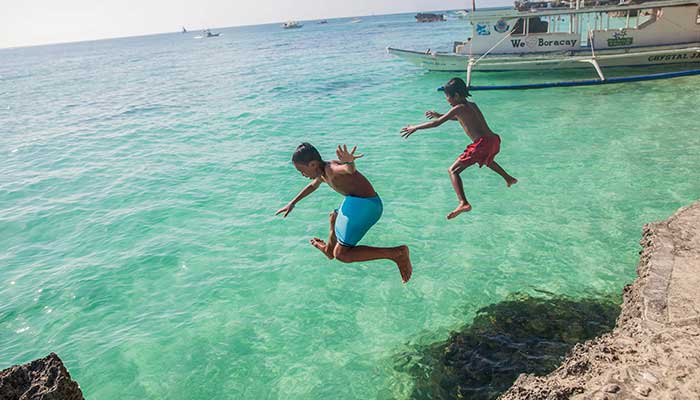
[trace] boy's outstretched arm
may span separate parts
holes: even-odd
[[[274,215],[278,215],[284,212],[283,217],[287,218],[286,217],[293,209],[296,203],[297,203],[304,198],[313,192],[319,187],[322,182],[320,178],[316,178],[308,185],[292,200],[285,206],[277,211]]]
[[[352,174],[356,171],[356,167],[354,161],[364,156],[363,154],[354,155],[358,146],[354,146],[349,152],[346,145],[339,145],[336,150],[336,154],[338,158],[339,162],[337,167],[335,168],[337,172],[347,174]]]
[[[425,116],[427,117],[425,118],[431,119],[440,118],[443,114],[440,113],[435,111],[426,111]],[[457,118],[453,116],[451,119],[452,120],[457,120]]]
[[[437,127],[441,125],[445,122],[452,119],[456,118],[456,111],[459,106],[455,106],[450,109],[446,114],[441,115],[435,119],[418,125],[413,126],[409,125],[401,129],[401,133],[403,138],[407,138],[413,133],[417,130],[422,129],[427,129]]]

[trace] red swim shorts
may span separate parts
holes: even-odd
[[[498,153],[500,149],[500,138],[497,134],[481,136],[478,140],[468,146],[465,150],[457,159],[461,162],[467,162],[470,164],[478,163],[480,167],[491,164]]]

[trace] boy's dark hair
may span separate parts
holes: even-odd
[[[453,97],[457,94],[461,95],[466,98],[470,96],[466,85],[464,81],[458,77],[453,78],[444,85],[444,92],[451,97]]]
[[[299,164],[308,165],[312,161],[316,161],[323,162],[323,161],[318,151],[314,146],[307,142],[304,142],[297,147],[293,154],[292,158],[292,162]]]

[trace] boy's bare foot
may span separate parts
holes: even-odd
[[[310,244],[317,248],[319,250],[328,258],[332,260],[334,258],[331,252],[328,251],[326,243],[321,239],[319,238],[314,238],[310,240]]]
[[[468,203],[461,203],[458,207],[447,215],[447,220],[452,219],[464,212],[469,212],[472,208],[472,206]]]
[[[519,182],[518,181],[516,178],[511,178],[506,180],[507,187],[510,187],[515,184]]]
[[[407,283],[410,279],[412,274],[412,265],[410,260],[409,249],[406,245],[399,246],[399,254],[395,260],[399,269],[402,278],[403,284]]]

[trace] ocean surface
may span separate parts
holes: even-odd
[[[394,354],[447,337],[449,331],[469,322],[477,310],[516,293],[552,293],[584,298],[617,294],[634,279],[642,224],[663,218],[700,197],[699,77],[609,86],[517,92],[476,92],[473,97],[503,142],[497,161],[520,182],[509,189],[493,171],[473,167],[461,174],[474,211],[447,222],[444,216],[458,204],[446,170],[469,142],[456,122],[400,139],[400,127],[423,121],[425,110],[447,111],[449,105],[436,89],[455,74],[429,73],[386,54],[385,47],[446,50],[467,35],[467,23],[456,19],[434,24],[416,24],[411,14],[305,24],[301,30],[282,30],[277,24],[214,30],[222,37],[197,40],[198,32],[0,50],[0,369],[58,352],[88,399],[401,399],[411,396],[412,377],[394,367]],[[356,145],[365,156],[357,164],[384,200],[385,214],[362,243],[381,246],[410,245],[414,266],[413,279],[405,286],[392,263],[381,261],[348,265],[330,261],[307,243],[311,237],[328,235],[328,212],[338,206],[342,198],[325,186],[299,204],[286,220],[272,215],[308,183],[290,164],[291,151],[302,141],[312,142],[329,159],[338,144]],[[475,74],[474,84],[557,79],[561,76]],[[593,78],[592,70],[576,76]]]

